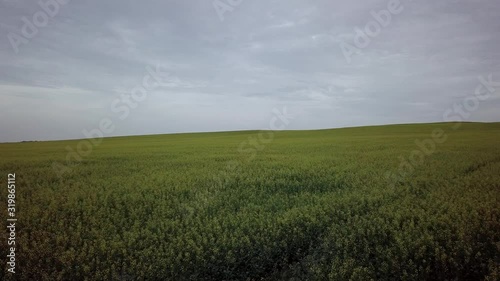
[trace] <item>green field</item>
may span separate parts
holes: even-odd
[[[107,138],[79,161],[66,161],[66,146],[76,148],[80,141],[25,142],[0,144],[0,171],[2,186],[7,186],[7,173],[16,173],[17,242],[16,267],[18,280],[382,280],[500,280],[500,123],[464,123],[457,129],[450,123],[382,126],[310,131],[275,131],[270,139],[259,138],[259,131],[159,135]],[[435,129],[445,133],[432,151],[419,152],[420,157],[409,169],[402,159],[409,159],[418,147],[414,141],[430,140]],[[6,224],[7,188],[1,188],[1,220]],[[0,242],[3,265],[8,248],[5,234]],[[55,161],[69,169],[59,176],[52,167]],[[389,171],[401,175],[387,177]],[[0,280],[9,276],[3,271]]]

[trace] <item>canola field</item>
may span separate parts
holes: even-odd
[[[90,148],[80,140],[0,144],[1,219],[5,231],[0,240],[1,260],[5,269],[10,250],[7,225],[8,174],[15,173],[16,243],[16,275],[1,270],[0,280],[87,280],[446,280],[500,280],[500,123],[428,124],[396,125],[309,131],[252,131],[119,137],[94,140],[97,145]]]

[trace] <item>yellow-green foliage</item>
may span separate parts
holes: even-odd
[[[451,130],[452,124],[435,124],[387,126],[315,131],[292,131],[276,132],[272,143],[266,143],[250,162],[250,153],[238,152],[238,145],[259,132],[208,133],[107,138],[79,163],[72,163],[69,171],[59,178],[51,167],[54,161],[65,163],[66,146],[75,147],[78,141],[66,141],[0,144],[0,173],[2,186],[6,187],[7,173],[16,173],[18,218],[17,280],[403,280],[498,280],[500,251],[499,201],[500,197],[500,124],[463,124],[459,130]],[[411,172],[392,185],[385,177],[386,171],[397,171],[401,156],[406,157],[416,148],[414,140],[428,138],[435,128],[445,129],[449,138]],[[1,253],[7,253],[5,234],[0,242]],[[0,193],[4,206],[8,189],[2,188]],[[0,220],[6,222],[6,211],[2,208]],[[0,279],[8,279],[10,275],[2,271]],[[228,169],[227,162],[237,163]]]

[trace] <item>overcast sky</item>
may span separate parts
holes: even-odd
[[[146,1],[74,1],[50,6],[47,13],[37,1],[0,0],[0,142],[9,141],[83,138],[82,130],[96,129],[103,118],[111,119],[116,128],[106,136],[202,131],[266,129],[273,114],[273,107],[281,110],[285,107],[295,117],[285,129],[308,129],[396,123],[443,122],[443,113],[473,94],[479,82],[478,77],[492,75],[494,81],[500,81],[500,2],[496,0],[401,1],[398,13],[392,13],[390,21],[371,37],[369,43],[347,59],[341,46],[360,47],[354,42],[357,28],[362,29],[374,19],[372,13],[388,9],[388,0],[352,1],[312,0],[241,0]],[[142,85],[148,68],[158,67],[169,74],[164,85],[147,90],[147,98],[137,103],[126,118],[112,109],[113,102],[130,93],[134,87]],[[500,101],[498,93],[480,104],[471,114],[467,121],[500,121]],[[37,32],[26,33],[31,23],[37,28]]]

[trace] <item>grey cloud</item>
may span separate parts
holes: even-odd
[[[0,1],[0,141],[82,138],[82,130],[96,127],[100,119],[114,114],[110,108],[112,101],[142,82],[146,66],[162,65],[164,70],[177,79],[168,86],[154,89],[125,122],[119,122],[113,135],[248,129],[264,128],[274,106],[286,106],[298,114],[288,129],[326,128],[374,124],[442,121],[442,113],[452,105],[473,94],[479,75],[493,74],[494,79],[500,81],[500,54],[497,50],[500,40],[499,2],[492,0],[401,1],[404,10],[393,17],[391,23],[348,63],[338,44],[353,41],[355,27],[363,28],[372,18],[370,12],[386,8],[388,0],[353,1],[245,0],[220,22],[211,1],[70,1],[26,44],[19,45],[19,53],[15,55],[7,35],[20,32],[23,17],[31,18],[40,8],[36,1]],[[493,98],[473,113],[470,121],[499,121],[498,98]]]

